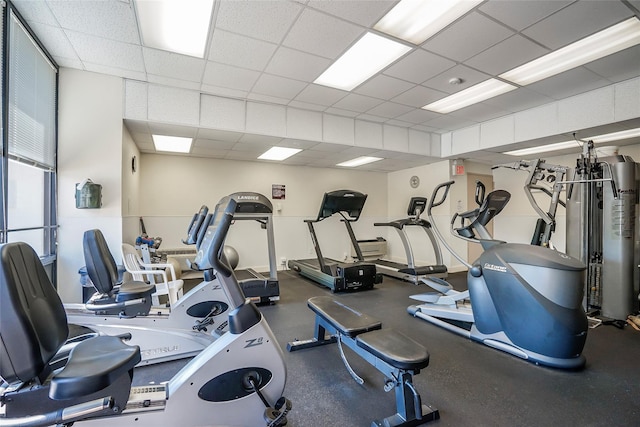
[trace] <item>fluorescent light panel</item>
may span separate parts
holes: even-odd
[[[350,91],[409,51],[410,47],[378,35],[368,32],[361,38],[314,81],[314,83],[343,90]]]
[[[527,85],[582,65],[633,46],[640,43],[640,21],[635,16],[627,20],[592,35],[500,75],[500,78],[522,85]]]
[[[258,159],[265,160],[274,160],[281,161],[294,155],[303,150],[295,148],[279,147],[274,146],[258,157]]]
[[[357,158],[337,164],[336,166],[351,167],[355,167],[374,162],[382,160],[382,158],[376,157],[364,156],[362,156]]]
[[[505,152],[503,154],[515,156],[524,156],[528,155],[579,147],[580,145],[577,141],[573,140],[574,141],[568,141],[550,144]],[[603,143],[617,141],[636,137],[640,137],[640,128],[633,129],[606,134],[591,137],[582,139],[591,140],[595,143]]]
[[[483,1],[484,0],[457,0],[453,1],[433,0],[418,1],[414,0],[402,0],[382,18],[374,27],[377,30],[415,44],[420,44],[444,28]]]
[[[510,91],[516,89],[516,86],[494,79],[490,79],[475,85],[442,99],[422,107],[423,109],[445,114],[485,100]]]
[[[161,151],[183,153],[189,153],[191,146],[192,142],[192,138],[179,137],[162,135],[157,135],[153,134],[152,137],[156,151]]]
[[[166,50],[186,55],[203,58],[207,40],[212,13],[214,0],[193,0],[189,1],[179,0],[136,0],[137,13],[144,45],[148,47]]]

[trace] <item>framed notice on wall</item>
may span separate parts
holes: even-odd
[[[277,199],[284,200],[285,198],[285,185],[273,184],[272,185],[272,199]]]

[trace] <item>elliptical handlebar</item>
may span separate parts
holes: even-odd
[[[456,182],[451,180],[447,182],[439,184],[434,190],[430,199],[427,210],[427,213],[429,220],[436,235],[445,248],[459,261],[468,268],[472,268],[472,265],[459,255],[453,249],[444,238],[437,226],[432,214],[432,208],[442,205],[446,199],[451,186]],[[452,228],[459,214],[456,211],[450,224]],[[438,201],[435,200],[442,188],[445,188],[443,195]]]
[[[486,189],[485,184],[478,180],[476,182],[475,201],[478,206],[481,206],[484,201],[485,197]]]
[[[431,208],[439,206],[444,203],[448,195],[449,190],[451,186],[456,182],[452,180],[444,183],[439,184],[434,190],[431,196],[427,210],[427,215],[431,218]],[[442,187],[446,187],[444,193],[441,199],[436,202],[435,203],[435,199],[439,192]]]

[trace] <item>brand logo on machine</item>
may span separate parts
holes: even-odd
[[[263,344],[263,337],[262,337],[254,339],[246,340],[246,344],[247,343],[244,348],[246,348],[258,346]]]
[[[220,332],[224,330],[224,328],[226,328],[228,324],[228,321],[225,321],[221,323],[216,330],[218,332]]]
[[[242,200],[258,200],[259,198],[258,196],[246,195],[241,195],[237,196],[237,199]]]
[[[507,268],[504,266],[500,266],[488,263],[485,263],[483,268],[486,269],[495,271],[505,273],[507,272]]]
[[[171,353],[177,351],[179,347],[176,345],[172,346],[169,346],[161,347],[150,349],[141,350],[141,356],[144,358],[148,358],[148,357],[160,355],[166,353]]]

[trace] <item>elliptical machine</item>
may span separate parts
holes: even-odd
[[[437,186],[432,195],[427,210],[428,216],[440,241],[455,257],[469,269],[467,276],[468,291],[456,292],[449,283],[441,279],[427,278],[422,281],[438,292],[410,296],[424,303],[407,307],[410,314],[463,336],[537,364],[564,369],[576,369],[584,367],[585,359],[581,354],[587,337],[588,323],[582,304],[585,264],[565,254],[543,247],[494,240],[485,228],[486,224],[505,207],[510,197],[508,192],[500,190],[490,192],[477,209],[460,214],[456,213],[451,220],[451,233],[458,238],[483,245],[484,253],[471,265],[450,247],[437,228],[432,215],[432,208],[443,204],[454,181],[450,181]],[[453,228],[459,216],[461,227]],[[444,194],[436,201],[441,190]]]

